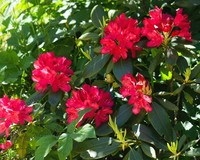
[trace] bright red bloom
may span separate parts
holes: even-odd
[[[122,14],[114,20],[109,22],[107,26],[105,27],[104,32],[104,37],[100,42],[102,46],[101,53],[104,54],[109,54],[113,55],[112,61],[115,63],[116,62],[122,57],[122,59],[126,59],[128,55],[127,54],[128,50],[130,50],[132,54],[132,57],[135,58],[136,56],[135,50],[139,50],[141,49],[134,45],[140,40],[140,29],[141,28],[137,27],[138,23],[138,21],[134,19],[130,18],[126,18],[125,14],[124,13]]]
[[[100,89],[95,86],[90,86],[86,84],[84,84],[82,88],[78,90],[73,90],[72,93],[72,97],[67,100],[66,104],[67,108],[66,110],[68,118],[67,117],[67,122],[70,123],[74,120],[78,118],[78,112],[85,109],[89,108],[92,110],[85,114],[82,120],[79,124],[80,125],[86,120],[93,121],[94,119],[96,127],[98,127],[103,123],[107,121],[108,121],[108,115],[111,114],[112,114],[112,107],[114,103],[112,100],[110,95],[109,92],[105,92],[104,90]]]
[[[162,9],[156,6],[154,9],[149,12],[150,18],[145,18],[143,21],[144,26],[141,31],[142,35],[147,37],[149,40],[149,42],[147,44],[148,47],[159,47],[162,43],[166,46],[171,39],[171,38],[177,36],[184,38],[189,41],[191,41],[191,33],[189,32],[190,26],[190,22],[188,21],[188,17],[186,14],[182,14],[182,9],[179,9],[176,13],[176,14],[175,18],[168,14],[164,14],[162,13]]]
[[[42,54],[37,58],[39,59],[34,62],[34,68],[35,68],[32,72],[32,79],[35,83],[36,82],[35,88],[37,91],[41,91],[44,92],[48,86],[49,84],[52,88],[52,92],[56,92],[59,90],[61,90],[65,92],[69,92],[71,88],[69,84],[70,80],[71,82],[71,77],[70,77],[73,73],[73,72],[70,68],[70,66],[72,62],[64,57],[55,57],[53,52],[48,52],[44,54]]]
[[[133,107],[132,111],[134,114],[138,114],[141,110],[143,108],[148,112],[150,112],[152,109],[150,105],[150,104],[152,101],[151,93],[151,89],[148,82],[144,79],[144,77],[140,74],[137,75],[137,79],[136,79],[131,75],[133,74],[125,74],[122,78],[122,87],[120,88],[120,92],[124,98],[126,97],[130,97],[128,101],[129,104],[134,106]]]
[[[7,138],[9,134],[9,129],[10,125],[15,124],[24,124],[25,121],[30,122],[32,121],[32,118],[30,114],[32,111],[32,106],[29,106],[27,107],[24,101],[19,99],[10,99],[6,96],[2,97],[4,98],[0,98],[0,134],[5,132]]]
[[[6,142],[2,144],[0,144],[0,150],[1,148],[4,152],[5,151],[12,147],[12,142],[10,140],[6,140]]]

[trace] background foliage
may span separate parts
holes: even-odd
[[[26,100],[27,105],[33,104],[34,108],[33,116],[35,121],[23,126],[14,126],[11,139],[14,143],[13,147],[0,155],[1,159],[34,159],[38,160],[45,159],[60,160],[67,159],[106,159],[128,159],[132,160],[149,159],[173,159],[173,153],[170,148],[175,149],[175,153],[181,153],[177,157],[184,160],[195,159],[200,155],[200,147],[198,143],[200,135],[200,105],[199,101],[200,85],[200,64],[199,60],[200,54],[200,2],[196,0],[187,1],[181,0],[125,0],[121,1],[113,0],[91,0],[22,0],[13,2],[12,0],[0,0],[0,96],[6,95],[21,98]],[[121,13],[126,13],[127,16],[138,19],[140,27],[142,24],[142,20],[154,6],[162,7],[164,12],[174,15],[177,8],[183,8],[191,23],[192,43],[186,42],[180,39],[173,43],[171,49],[165,52],[169,56],[165,59],[161,55],[164,51],[160,48],[146,48],[139,53],[138,59],[129,59],[113,64],[109,55],[100,55],[101,46],[99,42],[103,35],[103,29],[107,23]],[[33,63],[40,54],[49,51],[54,51],[57,56],[64,56],[72,60],[72,68],[75,72],[71,84],[72,88],[79,87],[86,83],[97,86],[111,92],[115,102],[113,117],[116,121],[111,128],[107,123],[96,129],[90,123],[76,129],[76,122],[66,125],[65,103],[70,94],[59,92],[55,93],[47,92],[42,94],[35,92],[33,83],[31,79],[31,72],[33,68]],[[130,106],[120,98],[118,92],[122,75],[129,72],[134,75],[139,72],[149,79],[153,92],[153,101],[152,105],[153,111],[147,114],[143,112],[136,116],[132,114]],[[131,140],[132,145],[122,150],[122,143],[113,131],[114,126],[119,129],[122,136],[127,129],[126,140]],[[112,77],[112,81],[108,81],[108,76]],[[80,116],[84,114],[85,111],[80,113]],[[143,42],[139,45],[144,46]]]

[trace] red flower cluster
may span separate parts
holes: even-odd
[[[90,86],[86,84],[85,83],[81,89],[72,91],[72,98],[69,98],[66,103],[67,108],[66,110],[68,118],[67,117],[67,122],[70,123],[74,120],[78,118],[78,112],[85,109],[89,108],[92,110],[85,114],[82,120],[79,124],[80,126],[85,120],[89,121],[93,121],[93,119],[94,119],[96,127],[98,127],[103,123],[107,121],[108,121],[108,115],[113,113],[112,112],[111,106],[112,107],[114,103],[111,98],[110,94],[101,89],[99,89],[95,86]]]
[[[104,54],[108,54],[106,53],[113,55],[112,61],[115,63],[116,62],[122,57],[124,59],[126,59],[128,55],[127,54],[127,53],[129,49],[132,53],[132,57],[134,58],[137,56],[136,55],[135,51],[140,49],[139,48],[135,46],[136,45],[134,44],[140,40],[140,29],[141,28],[137,27],[138,23],[138,21],[134,19],[130,18],[126,18],[125,14],[122,14],[114,20],[109,22],[109,24],[105,27],[104,32],[104,37],[100,42],[102,46],[101,53]]]
[[[148,82],[144,79],[144,77],[140,74],[137,75],[137,79],[136,79],[131,75],[133,74],[125,74],[122,78],[122,86],[120,89],[120,93],[121,93],[123,97],[129,97],[130,95],[130,99],[128,101],[129,104],[134,106],[133,107],[132,111],[134,114],[138,114],[141,110],[143,108],[148,112],[150,112],[152,109],[150,105],[150,104],[152,101],[151,95],[150,97],[152,91],[150,87]]]
[[[159,47],[163,42],[166,46],[171,39],[171,38],[177,36],[184,38],[189,41],[191,41],[191,33],[189,32],[190,26],[190,22],[188,21],[188,17],[186,14],[182,14],[182,9],[179,9],[176,13],[176,14],[175,18],[168,14],[163,14],[161,9],[157,7],[154,8],[156,9],[149,11],[150,18],[145,18],[143,21],[144,26],[141,31],[142,35],[143,36],[145,36],[150,40],[147,44],[148,47]]]
[[[5,151],[12,147],[12,142],[10,140],[6,140],[6,142],[2,144],[0,144],[0,150],[1,148],[4,152]]]
[[[37,91],[41,91],[44,92],[49,84],[52,88],[52,92],[57,92],[59,89],[65,92],[66,92],[70,91],[71,87],[70,87],[69,83],[71,80],[70,76],[74,73],[73,72],[70,68],[70,66],[72,62],[64,57],[55,57],[53,52],[48,52],[44,54],[41,54],[38,59],[34,63],[34,68],[35,68],[32,72],[32,79],[35,83],[36,82],[35,88]]]
[[[27,107],[25,103],[25,101],[18,99],[10,99],[6,96],[2,97],[4,98],[0,98],[0,134],[5,132],[7,138],[9,134],[9,128],[13,123],[16,124],[24,124],[25,121],[30,122],[32,121],[32,118],[30,114],[32,111],[32,107],[30,106]]]

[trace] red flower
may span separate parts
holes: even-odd
[[[150,112],[152,109],[150,105],[150,104],[152,101],[151,95],[151,91],[150,87],[148,83],[141,74],[138,74],[136,79],[131,75],[133,74],[125,74],[122,78],[122,87],[120,88],[120,92],[124,98],[126,97],[130,97],[128,101],[129,104],[134,106],[133,107],[132,111],[134,114],[138,114],[141,110],[143,108],[148,112]]]
[[[112,114],[112,108],[111,108],[113,105],[114,104],[109,93],[110,92],[105,92],[104,90],[100,89],[95,86],[90,86],[86,84],[84,84],[82,88],[78,90],[73,90],[72,93],[72,97],[67,100],[66,104],[67,108],[66,110],[68,118],[67,117],[67,122],[70,123],[74,120],[78,118],[78,112],[87,108],[88,108],[92,109],[84,115],[82,121],[78,124],[80,125],[86,120],[93,121],[94,119],[96,127],[98,127],[103,123],[107,121],[108,121],[108,115],[111,114]]]
[[[138,21],[134,19],[130,18],[126,18],[125,14],[122,14],[114,20],[109,22],[109,24],[105,27],[104,32],[104,37],[100,42],[102,46],[101,53],[104,54],[109,54],[113,55],[112,61],[115,63],[116,62],[122,57],[124,59],[126,59],[128,55],[127,54],[128,50],[130,50],[132,54],[132,57],[134,58],[137,56],[136,55],[135,51],[140,49],[134,45],[137,43],[140,39],[140,29],[141,28],[137,27],[138,23]]]
[[[161,9],[156,6],[154,9],[149,12],[150,18],[145,18],[143,21],[144,26],[141,31],[142,35],[147,37],[150,41],[147,44],[148,47],[159,47],[162,43],[166,46],[171,39],[171,38],[177,36],[184,38],[187,40],[191,41],[191,34],[189,31],[190,27],[190,23],[188,20],[188,16],[184,14],[182,14],[182,9],[179,9],[176,13],[176,14],[175,18],[168,14],[163,14]]]
[[[0,98],[0,134],[4,132],[5,132],[7,138],[9,134],[9,129],[10,125],[15,124],[24,124],[25,121],[30,122],[32,121],[32,118],[30,114],[32,111],[32,107],[30,106],[27,107],[24,101],[19,99],[10,99],[6,96],[2,97],[4,98]]]
[[[10,140],[6,140],[6,142],[2,144],[0,144],[0,150],[1,148],[4,152],[5,151],[12,147],[12,142]]]
[[[48,86],[49,84],[52,88],[52,92],[56,92],[59,90],[61,90],[65,92],[69,92],[71,88],[69,84],[69,83],[71,80],[70,76],[74,73],[73,72],[70,68],[71,62],[71,60],[69,60],[64,57],[55,57],[53,52],[48,52],[44,54],[41,54],[38,59],[34,63],[34,68],[35,68],[32,72],[32,79],[35,83],[36,82],[35,88],[37,91],[41,91],[44,92]]]

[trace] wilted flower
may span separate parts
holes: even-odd
[[[124,98],[126,97],[130,97],[128,101],[128,104],[133,105],[133,107],[132,111],[134,114],[138,114],[141,110],[143,108],[148,112],[150,112],[152,109],[150,105],[150,104],[152,101],[151,92],[152,92],[148,82],[144,79],[144,77],[140,74],[137,75],[136,79],[134,78],[132,74],[125,74],[122,78],[122,87],[120,88],[120,92]]]
[[[128,56],[128,50],[130,50],[132,54],[133,59],[134,57],[135,59],[136,55],[135,51],[141,49],[134,45],[140,40],[140,29],[141,28],[137,27],[138,23],[138,21],[134,19],[130,18],[127,18],[124,13],[122,14],[114,20],[109,22],[107,26],[105,27],[104,32],[104,38],[102,38],[100,42],[102,46],[101,53],[104,54],[109,54],[113,55],[112,61],[115,63],[116,62],[122,57],[122,59],[126,59]]]
[[[105,91],[95,86],[89,86],[88,84],[84,84],[82,88],[77,90],[73,90],[72,93],[72,97],[68,99],[66,103],[67,109],[66,108],[67,116],[67,122],[70,123],[74,120],[78,118],[78,112],[85,109],[90,108],[91,110],[84,115],[82,120],[79,124],[79,125],[86,120],[92,122],[94,119],[96,127],[98,127],[103,123],[107,121],[108,121],[109,116],[107,115],[112,114],[112,107],[114,103],[112,100],[110,95],[109,92],[105,92]]]
[[[48,52],[43,54],[42,54],[37,58],[39,59],[34,62],[34,68],[35,68],[32,72],[32,79],[35,83],[36,82],[35,88],[37,91],[41,91],[44,92],[48,86],[49,84],[52,88],[52,92],[56,92],[59,90],[61,90],[65,92],[69,92],[71,88],[69,84],[69,83],[71,80],[70,76],[74,73],[73,72],[70,68],[70,66],[72,62],[64,57],[55,57],[53,52]]]
[[[147,44],[148,47],[159,47],[162,43],[165,45],[167,45],[171,39],[171,38],[176,36],[184,38],[189,41],[191,41],[191,33],[189,32],[190,26],[190,22],[188,21],[188,17],[186,14],[182,14],[183,9],[179,9],[176,13],[176,14],[175,18],[168,14],[166,14],[162,13],[162,9],[156,6],[154,9],[149,12],[150,18],[145,18],[143,21],[144,26],[141,31],[142,35],[147,37],[149,40],[149,42]]]
[[[7,96],[2,97],[4,98],[0,98],[0,134],[4,132],[6,133],[6,137],[8,137],[9,133],[9,129],[10,125],[15,124],[24,124],[25,121],[30,122],[32,121],[32,118],[30,114],[32,111],[32,106],[26,106],[25,101],[22,100],[18,98],[19,99],[15,99],[11,98],[10,100]]]

